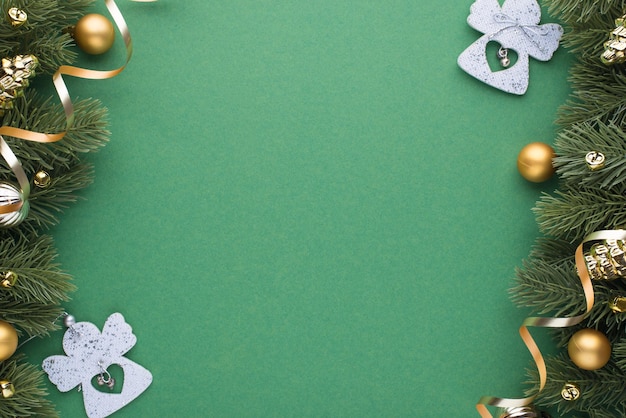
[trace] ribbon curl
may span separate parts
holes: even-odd
[[[33,131],[6,125],[0,127],[0,153],[10,167],[18,181],[23,197],[21,202],[0,206],[0,215],[13,212],[19,210],[27,199],[30,193],[30,182],[19,161],[4,139],[3,135],[40,143],[52,143],[61,140],[73,126],[74,120],[74,107],[66,84],[63,79],[63,75],[87,79],[106,79],[114,77],[125,69],[132,56],[132,40],[129,29],[121,13],[114,0],[104,0],[106,6],[118,29],[122,35],[126,49],[126,60],[122,66],[113,70],[94,70],[66,65],[60,66],[54,74],[52,80],[65,112],[66,120],[65,130],[57,133],[46,133]],[[150,2],[155,0],[134,0],[133,1]]]
[[[583,288],[586,302],[586,311],[581,315],[573,317],[554,318],[538,317],[529,317],[524,320],[519,330],[520,336],[534,359],[539,375],[539,388],[536,394],[529,397],[516,399],[512,398],[501,398],[489,396],[483,396],[475,407],[483,418],[493,418],[486,405],[507,408],[529,406],[545,387],[547,380],[547,371],[545,361],[536,343],[530,333],[528,327],[561,328],[573,326],[582,322],[590,312],[594,304],[594,292],[592,283],[583,254],[583,245],[591,241],[612,239],[619,240],[626,240],[626,230],[602,230],[589,234],[576,249],[575,258],[577,273]]]

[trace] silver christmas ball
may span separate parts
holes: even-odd
[[[525,406],[523,407],[514,407],[506,408],[502,415],[500,415],[500,418],[539,418],[540,416],[532,406]]]
[[[64,319],[64,323],[65,327],[69,328],[76,324],[76,320],[74,316],[69,314],[67,315],[66,315]]]
[[[28,200],[25,200],[22,192],[14,185],[10,183],[1,181],[0,184],[0,206],[4,206],[23,202],[22,206],[19,210],[10,212],[8,213],[0,214],[0,228],[6,228],[16,226],[26,218],[29,210],[29,204]]]

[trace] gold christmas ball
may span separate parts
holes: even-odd
[[[14,327],[9,323],[0,319],[0,361],[3,361],[9,358],[13,355],[17,348],[18,342],[18,336],[16,331]]]
[[[576,332],[570,339],[568,346],[568,353],[572,361],[580,368],[586,370],[596,370],[602,368],[609,361],[611,354],[611,346],[607,337],[601,332],[594,329],[587,328]]]
[[[539,183],[547,180],[554,174],[555,170],[552,164],[552,160],[556,155],[554,149],[545,143],[538,142],[534,142],[523,147],[518,156],[517,161],[517,166],[518,170],[523,177],[529,181]]]
[[[8,398],[12,397],[15,393],[15,389],[13,384],[9,381],[5,380],[0,380],[0,390],[3,398]]]
[[[76,24],[73,30],[73,37],[80,49],[89,54],[96,55],[102,54],[108,51],[114,43],[115,35],[115,30],[113,25],[105,16],[98,14],[89,14],[82,17]]]

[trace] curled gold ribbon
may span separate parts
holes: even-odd
[[[592,233],[585,238],[576,249],[575,258],[577,272],[583,288],[586,301],[586,311],[581,315],[573,317],[556,318],[536,317],[529,317],[524,320],[519,330],[520,336],[534,359],[539,375],[539,388],[536,394],[530,397],[515,399],[483,396],[475,407],[483,418],[493,418],[486,405],[507,408],[529,406],[545,387],[547,380],[547,371],[544,359],[536,343],[530,333],[528,327],[560,328],[573,326],[582,322],[594,306],[594,292],[592,283],[583,254],[583,247],[587,242],[607,239],[626,240],[626,230],[603,230]]]
[[[32,131],[10,126],[0,126],[0,154],[4,158],[15,175],[20,186],[24,201],[28,198],[30,191],[30,183],[19,161],[2,136],[4,135],[35,142],[44,143],[51,143],[61,140],[67,133],[74,123],[74,109],[68,89],[63,79],[63,75],[87,79],[107,79],[116,76],[125,69],[132,56],[132,39],[127,24],[114,0],[104,0],[107,8],[123,38],[126,48],[126,60],[122,66],[113,70],[94,70],[65,65],[60,66],[54,74],[52,80],[65,112],[66,120],[66,126],[64,131],[56,133],[45,133]],[[18,210],[22,207],[23,202],[0,206],[0,214],[5,214]],[[153,0],[139,0],[143,1],[155,1]]]

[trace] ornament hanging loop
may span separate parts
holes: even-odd
[[[100,368],[100,372],[97,378],[97,382],[99,386],[105,385],[109,387],[112,390],[115,384],[115,380],[110,374],[107,369],[103,367],[103,363],[102,361],[98,361],[98,365]]]

